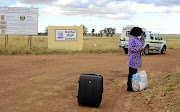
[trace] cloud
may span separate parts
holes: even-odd
[[[114,1],[126,1],[135,2],[141,4],[153,4],[157,6],[171,6],[176,5],[180,6],[180,0],[111,0]]]
[[[42,4],[48,4],[46,5],[53,3],[53,2],[57,2],[59,0],[15,0],[18,2],[25,4],[33,5]]]
[[[154,0],[155,2],[154,3],[155,5],[166,6],[170,6],[175,5],[176,6],[180,6],[180,0]]]
[[[87,3],[89,1],[87,0],[82,0],[82,3]]]
[[[110,1],[111,0],[100,0],[95,3],[99,6],[102,6]]]
[[[176,6],[172,8],[168,8],[168,11],[171,13],[179,13],[180,15],[180,7]]]
[[[1,2],[9,2],[11,0],[1,0]]]
[[[133,2],[132,4],[131,2],[130,8],[132,13],[163,13],[168,11],[168,7],[162,6],[156,6],[153,4],[138,4],[140,3]]]
[[[107,3],[112,2],[120,3],[123,2],[135,2],[141,4],[153,4],[157,6],[169,6],[176,5],[180,6],[180,0],[15,0],[18,2],[25,4],[35,5],[36,3],[36,5],[39,4],[51,4],[55,2],[58,2],[64,4],[62,3],[67,3],[74,2],[73,4],[76,3],[76,2],[82,4],[80,3],[84,3],[95,4],[101,6]],[[1,0],[1,2],[6,2],[11,0]]]
[[[63,3],[58,2],[54,3],[57,5],[54,7],[53,7],[46,5],[42,11],[43,12],[51,13],[57,15],[77,15],[91,17],[95,17],[107,19],[113,19],[111,20],[120,19],[127,19],[132,15],[130,15],[127,13],[122,11],[122,13],[120,10],[118,4],[117,5],[114,3],[109,3],[105,6],[104,7],[100,7],[95,4],[87,4],[84,6],[77,5],[77,0],[76,1],[76,3],[72,3],[75,1],[73,0],[69,0]]]
[[[180,6],[177,6],[180,4],[180,0],[169,0],[165,2],[165,0],[117,0],[34,0],[36,1],[28,0],[17,0],[17,4],[19,4],[19,6],[24,5],[35,5],[39,4],[43,5],[43,9],[39,12],[45,13],[49,13],[57,15],[77,15],[89,17],[96,17],[100,18],[116,20],[123,19],[128,19],[132,17],[138,13],[180,13]],[[179,14],[173,14],[177,16]]]
[[[10,5],[10,7],[30,7],[32,5],[27,4],[23,4],[23,3],[18,2],[14,5]]]
[[[131,0],[131,1],[142,4],[153,4],[157,1],[159,0]]]

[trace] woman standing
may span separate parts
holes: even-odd
[[[141,54],[144,50],[143,48],[145,41],[144,37],[144,33],[141,28],[137,27],[134,27],[130,32],[130,34],[128,46],[128,55],[127,64],[129,68],[129,72],[127,85],[128,87],[127,86],[127,91],[133,91],[132,88],[132,84],[131,79],[133,74],[137,73],[137,71],[140,67],[141,69],[142,63],[142,58]],[[139,38],[138,40],[138,36],[141,36],[140,40]]]

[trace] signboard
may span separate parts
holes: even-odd
[[[77,41],[77,30],[56,30],[56,41]]]
[[[13,7],[0,7],[0,35],[38,35],[38,8],[31,8]]]

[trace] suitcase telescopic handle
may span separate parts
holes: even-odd
[[[92,73],[96,74],[96,72],[92,71],[91,70],[90,75]]]

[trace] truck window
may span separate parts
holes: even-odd
[[[152,40],[154,40],[153,34],[150,34],[151,41]]]
[[[129,37],[130,35],[130,31],[126,31],[126,37]]]
[[[159,37],[157,35],[153,35],[155,36],[155,40],[159,40]]]
[[[163,40],[157,35],[156,35],[158,39],[159,40]]]

